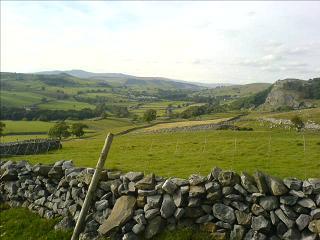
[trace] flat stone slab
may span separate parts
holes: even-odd
[[[123,196],[118,199],[117,200],[108,219],[106,219],[100,227],[99,226],[98,232],[103,235],[110,233],[112,230],[122,226],[123,225],[133,216],[134,210],[136,203],[136,198],[133,196]]]

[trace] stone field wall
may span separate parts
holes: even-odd
[[[29,155],[48,152],[48,151],[53,150],[60,149],[62,146],[60,142],[60,140],[52,139],[32,139],[34,140],[29,140],[13,142],[4,143],[0,143],[0,152],[1,156],[23,155]]]
[[[121,173],[117,171],[104,170],[82,233],[79,239],[98,239],[102,236],[111,236],[111,239],[139,239],[143,238],[150,239],[165,229],[173,232],[176,228],[190,227],[204,231],[218,239],[299,239],[310,240],[319,239],[320,227],[320,179],[299,180],[295,178],[280,179],[258,172],[251,175],[244,173],[240,175],[231,171],[224,171],[215,167],[208,176],[191,175],[188,179],[172,178],[168,179],[151,174],[146,176],[140,172]],[[50,218],[61,216],[64,218],[54,228],[59,229],[73,228],[81,210],[94,169],[73,167],[72,161],[60,161],[51,166],[45,165],[36,165],[32,166],[26,161],[15,162],[9,161],[1,161],[0,200],[9,204],[13,207],[22,206],[38,213],[41,217]]]

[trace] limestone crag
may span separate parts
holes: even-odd
[[[80,239],[98,239],[107,235],[114,239],[150,239],[165,229],[172,230],[182,227],[193,227],[207,232],[216,239],[302,239],[319,240],[320,228],[320,179],[315,178],[304,180],[289,178],[282,180],[274,177],[268,176],[262,172],[257,172],[252,176],[247,173],[240,174],[230,171],[224,171],[215,167],[208,176],[191,175],[189,179],[172,178],[168,179],[150,174],[146,176],[140,172],[131,172],[123,174],[118,171],[103,171]],[[13,207],[19,206],[26,207],[46,218],[63,217],[61,221],[56,225],[55,229],[68,229],[73,228],[81,210],[94,169],[73,167],[72,161],[59,161],[52,165],[31,165],[25,161],[16,162],[10,161],[0,161],[0,168],[1,177],[0,186],[0,200],[9,204]]]

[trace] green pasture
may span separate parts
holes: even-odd
[[[258,169],[279,177],[285,177],[292,176],[301,178],[310,177],[320,177],[320,164],[319,160],[320,150],[320,133],[304,133],[306,144],[306,152],[304,152],[303,137],[301,133],[286,131],[213,131],[167,133],[163,134],[131,134],[115,137],[107,163],[105,167],[125,171],[135,171],[154,172],[159,175],[185,177],[193,173],[207,174],[215,165],[225,169],[231,169],[239,172],[244,171],[253,172]],[[31,155],[27,157],[31,163],[51,163],[63,159],[72,159],[77,166],[94,167],[98,158],[108,129],[103,134],[88,138],[65,141],[61,150],[53,151],[47,154]],[[18,156],[13,159],[26,159],[26,156]]]
[[[25,135],[32,134],[47,133],[50,127],[52,127],[54,123],[53,122],[35,121],[19,121],[5,120],[3,121],[2,121],[6,126],[4,130],[4,134],[12,134],[10,135],[17,134],[15,135],[23,134]]]
[[[50,101],[46,103],[42,103],[37,106],[42,109],[53,110],[80,110],[86,108],[91,108],[91,109],[95,108],[95,106],[84,102],[73,101],[69,100],[57,100],[53,101]]]
[[[43,95],[34,93],[26,92],[1,91],[0,97],[1,103],[2,106],[11,107],[22,107],[31,105],[35,104],[40,103],[42,98],[44,97]]]

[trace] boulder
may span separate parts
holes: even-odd
[[[278,217],[287,227],[288,228],[292,228],[294,226],[295,222],[288,218],[281,209],[277,209],[275,212],[275,213]]]
[[[120,196],[122,197],[118,198],[115,204],[109,217],[103,223],[99,228],[98,231],[102,235],[110,233],[113,230],[118,228],[122,226],[132,217],[136,203],[136,198],[132,196]]]
[[[251,223],[252,214],[251,213],[247,213],[242,211],[236,210],[235,213],[238,224],[243,225],[250,225]]]
[[[232,224],[235,222],[235,218],[234,209],[230,207],[220,203],[215,203],[217,204],[214,204],[212,209],[213,211],[213,215],[220,220],[228,223]]]

